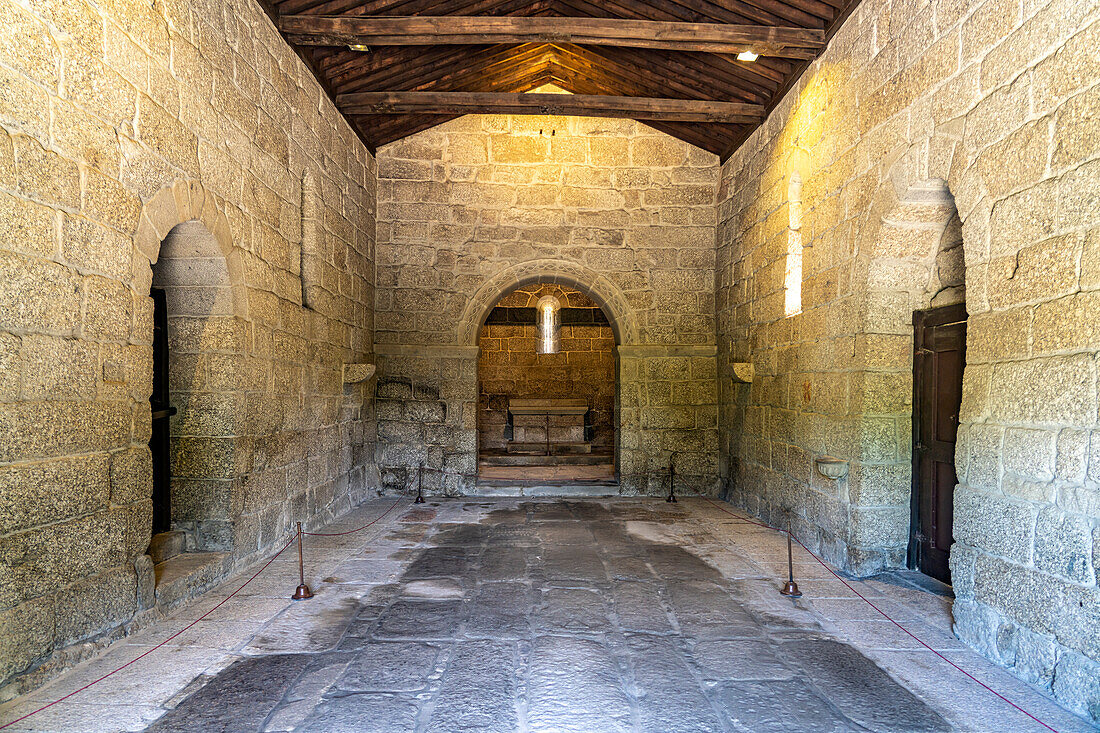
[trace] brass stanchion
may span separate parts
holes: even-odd
[[[665,502],[676,503],[677,501],[674,491],[674,482],[675,478],[674,467],[674,458],[676,453],[675,451],[670,454],[669,465],[670,486],[669,490],[669,494]]]
[[[790,518],[788,517],[787,539],[788,549],[788,580],[780,592],[783,595],[794,598],[801,597],[801,593],[793,577],[793,551],[791,529]]]
[[[300,600],[312,598],[314,595],[309,587],[304,580],[304,570],[302,536],[302,527],[301,522],[297,522],[298,548],[300,583],[292,597],[293,600]]]
[[[423,463],[419,464],[418,477],[418,489],[416,498],[414,501],[415,504],[421,504],[425,503],[422,493],[422,481]]]

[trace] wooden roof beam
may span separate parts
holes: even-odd
[[[337,95],[336,103],[341,112],[351,115],[376,114],[532,114],[571,115],[628,118],[643,120],[702,122],[755,123],[763,119],[764,105],[706,100],[558,94],[477,92],[392,92],[362,92]]]
[[[415,16],[407,17],[361,16],[286,15],[279,18],[279,27],[291,43],[304,46],[485,45],[508,43],[571,43],[581,45],[616,46],[697,52],[732,53],[751,51],[760,55],[807,59],[815,57],[824,44],[824,31],[812,28],[573,17]]]

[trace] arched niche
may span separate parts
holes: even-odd
[[[883,547],[862,549],[886,554],[881,564],[921,566],[920,553],[940,552],[946,574],[946,555],[951,543],[950,516],[955,483],[953,442],[959,425],[966,336],[965,264],[962,227],[954,196],[943,179],[928,179],[900,188],[893,180],[881,190],[872,207],[872,224],[858,243],[857,260],[864,275],[864,301],[859,323],[859,371],[851,378],[855,409],[860,417],[859,454],[845,457],[854,463],[844,490],[854,509],[851,537],[877,535]],[[945,521],[940,525],[939,548],[917,549],[930,541],[927,520],[932,513]],[[930,458],[931,443],[936,443],[935,459]],[[857,564],[863,555],[857,551],[852,557]],[[927,492],[940,492],[933,501]]]

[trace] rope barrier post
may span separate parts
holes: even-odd
[[[669,503],[676,503],[677,501],[674,491],[674,482],[675,478],[674,465],[674,458],[677,452],[673,451],[670,455],[669,462],[669,471],[670,481],[669,494],[665,501]]]
[[[302,526],[300,520],[297,524],[297,533],[300,583],[291,598],[295,600],[311,599],[314,595],[304,579],[303,544],[302,535]]]
[[[235,590],[199,617],[131,660],[77,689],[13,720],[0,725],[0,730],[8,728],[64,701],[103,681],[152,654],[189,630],[212,614],[239,594],[244,588],[258,577],[296,541],[293,536],[263,564],[263,565]],[[299,543],[299,564],[301,584],[298,590],[304,589],[309,595],[302,598],[307,598],[313,595],[304,582],[304,568],[302,558],[301,541],[302,535],[325,536],[342,536],[355,533],[373,525],[389,514],[401,503],[398,499],[380,515],[373,520],[357,528],[343,532],[329,533],[306,533],[301,531],[301,523],[297,522],[297,539]]]
[[[414,504],[421,504],[425,503],[422,493],[422,481],[423,463],[420,463],[418,473],[418,489],[416,499],[414,500]]]
[[[788,516],[787,538],[788,552],[788,580],[780,591],[781,594],[792,598],[800,598],[802,595],[793,577],[793,554],[792,539],[790,517]]]

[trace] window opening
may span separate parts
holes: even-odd
[[[536,305],[538,317],[538,337],[537,354],[557,354],[560,349],[560,330],[561,318],[560,313],[561,305],[557,298],[548,295],[540,299]]]
[[[801,191],[802,183],[799,173],[795,171],[791,177],[788,195],[788,208],[789,218],[787,252],[785,272],[785,316],[792,316],[802,312],[802,279],[803,269],[802,260],[803,256]]]

